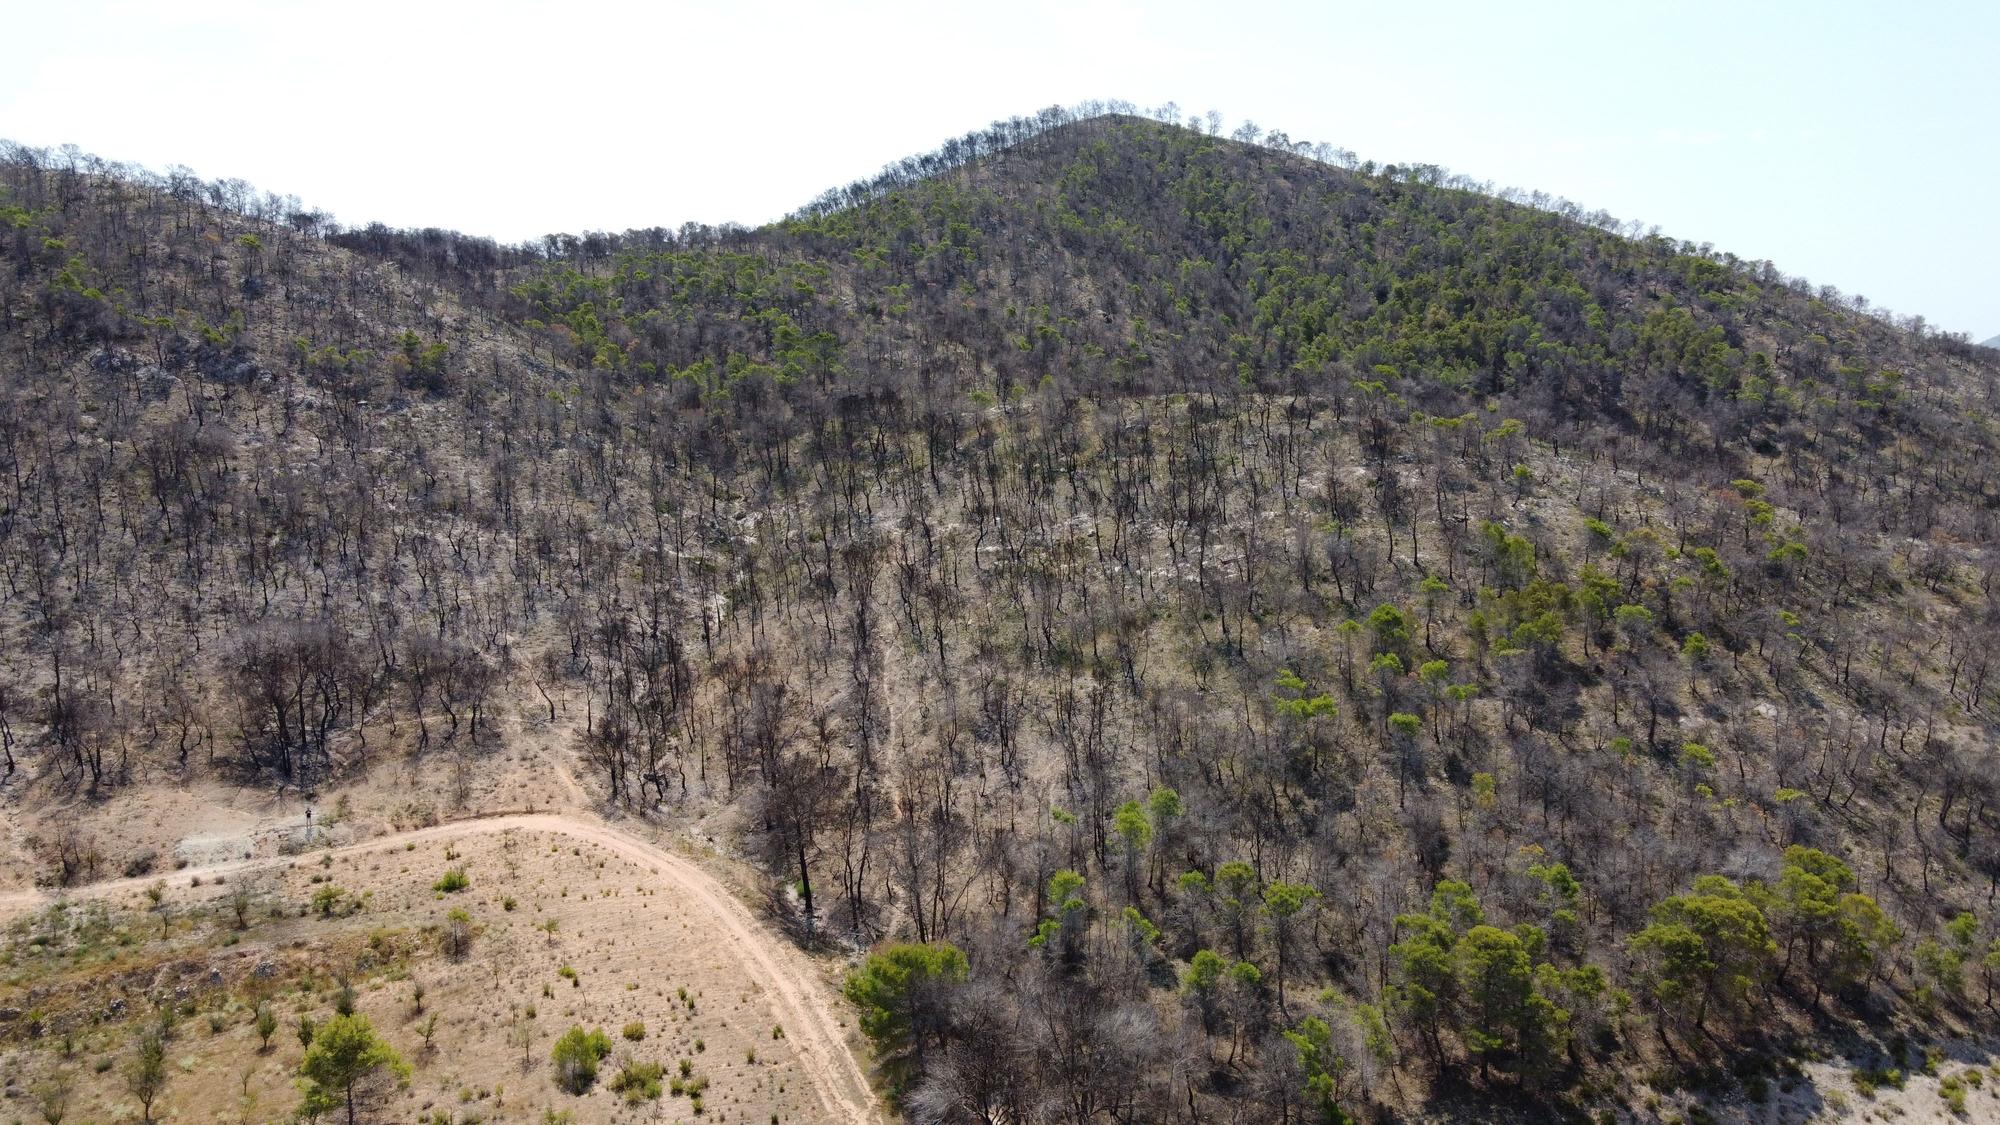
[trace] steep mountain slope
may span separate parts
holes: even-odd
[[[1275,136],[1253,145],[1135,118],[1052,113],[968,137],[763,229],[596,234],[511,249],[438,232],[333,231],[280,200],[16,154],[4,165],[5,549],[9,798],[115,808],[129,788],[215,770],[250,784],[338,785],[384,755],[477,772],[500,740],[489,713],[582,712],[577,752],[603,801],[672,822],[722,812],[786,888],[782,907],[837,940],[951,942],[969,952],[874,1026],[885,1077],[917,1120],[1289,1120],[1309,1112],[1613,1105],[1640,1075],[1741,1097],[1808,1043],[1902,1054],[1912,1037],[1988,1032],[2000,811],[1993,764],[1995,355],[1868,317],[1775,271],[1575,212],[1480,194],[1438,172],[1323,161]],[[75,832],[39,831],[53,862]]]

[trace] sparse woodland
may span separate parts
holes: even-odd
[[[1234,136],[1093,107],[1004,123],[824,197],[771,227],[586,234],[512,248],[438,231],[340,230],[291,199],[18,148],[0,163],[0,763],[8,809],[49,808],[36,841],[51,882],[116,873],[62,812],[191,775],[326,792],[382,756],[413,757],[448,790],[496,751],[507,715],[577,718],[574,759],[595,800],[665,823],[727,806],[799,937],[867,954],[849,985],[888,1095],[918,1122],[1311,1122],[1473,1106],[1615,1108],[1631,1077],[1744,1089],[1843,1029],[1882,1044],[1992,1032],[2000,949],[2000,777],[1993,758],[2000,629],[1999,355],[1748,262],[1541,198],[1490,194],[1432,167],[1379,167],[1247,125]]]

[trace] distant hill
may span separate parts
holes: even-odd
[[[2000,977],[2000,466],[2000,353],[1901,329],[1751,263],[1548,202],[1489,196],[1431,166],[1378,166],[1271,134],[1232,139],[1135,117],[1054,113],[970,135],[756,230],[686,227],[498,245],[441,231],[339,231],[238,185],[124,175],[25,150],[0,161],[0,786],[11,848],[56,880],[101,850],[71,818],[195,781],[313,792],[346,826],[537,804],[554,794],[484,787],[508,761],[546,761],[603,808],[712,838],[761,868],[763,910],[833,943],[947,942],[967,952],[897,948],[851,991],[912,1121],[1281,1121],[1402,1118],[1581,1117],[1697,1089],[1761,1098],[1778,1056],[1826,1055],[1844,1034],[1894,1046],[1881,1069],[1922,1069],[1904,1045],[1999,1030],[1985,996]],[[26,929],[0,981],[0,1008],[38,1008]],[[344,807],[372,766],[393,771],[403,808]],[[20,1021],[0,1027],[0,1060],[57,1064]],[[184,924],[179,882],[148,931]],[[153,861],[103,842],[107,871]]]
[[[2000,349],[2000,335],[1997,335],[1982,342],[1982,346],[1990,348]]]

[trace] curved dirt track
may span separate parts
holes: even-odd
[[[800,952],[769,933],[734,896],[696,865],[648,841],[598,821],[559,813],[502,814],[456,821],[427,828],[381,836],[333,850],[337,855],[400,847],[409,842],[503,832],[512,829],[552,832],[599,845],[629,860],[657,869],[657,877],[698,903],[713,919],[715,935],[744,966],[745,974],[767,988],[783,1017],[788,1036],[817,1092],[827,1122],[876,1125],[884,1120],[861,1068],[848,1047],[811,964]],[[174,871],[175,879],[233,874],[295,863],[299,856],[237,860]],[[157,875],[106,881],[70,889],[60,897],[75,900],[137,893],[158,880]],[[41,889],[0,894],[0,918],[45,905],[59,897]]]

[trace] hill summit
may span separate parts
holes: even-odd
[[[510,247],[441,231],[341,230],[282,197],[13,149],[0,166],[0,475],[6,800],[25,825],[18,870],[65,881],[129,862],[105,841],[137,793],[194,781],[424,805],[409,818],[476,809],[483,778],[542,761],[601,809],[715,837],[757,864],[773,919],[853,954],[847,993],[910,1120],[1343,1120],[1361,1113],[1672,1112],[1801,1086],[1808,1054],[1906,1074],[1927,1061],[1911,1044],[1994,1032],[1989,984],[2000,969],[2000,768],[1996,768],[2000,354],[1866,313],[1830,289],[1538,195],[1498,197],[1431,166],[1382,166],[1273,132],[1232,136],[1095,109],[1004,121],[823,197],[770,226],[588,233]]]

